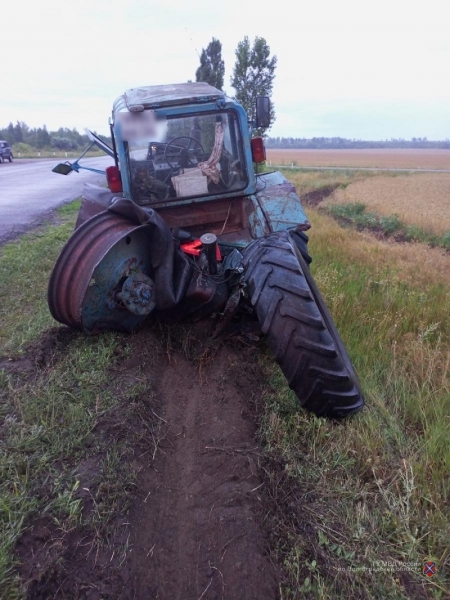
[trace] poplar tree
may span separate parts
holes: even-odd
[[[213,37],[206,49],[202,49],[200,60],[200,65],[196,72],[196,82],[206,82],[222,91],[223,88],[225,68],[221,53],[222,51],[222,46],[221,42]]]
[[[231,85],[236,90],[235,98],[246,110],[249,120],[255,120],[255,104],[257,96],[266,96],[271,98],[277,60],[276,56],[270,57],[270,48],[264,38],[260,37],[255,37],[252,47],[249,39],[246,35],[243,41],[239,42],[235,53],[236,57],[236,61],[231,79]],[[275,122],[275,113],[273,104],[271,102],[271,123]]]

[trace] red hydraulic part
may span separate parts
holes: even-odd
[[[188,242],[181,244],[181,249],[187,254],[195,256],[199,256],[203,247],[203,243],[200,239],[196,239],[195,241]],[[216,260],[221,261],[222,259],[220,249],[218,245],[216,245]]]

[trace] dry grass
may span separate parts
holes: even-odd
[[[344,189],[337,189],[332,196],[327,200],[326,204],[343,204],[359,202],[365,204],[368,211],[373,211],[386,216],[397,214],[402,222],[408,225],[415,225],[429,232],[441,235],[450,231],[450,173],[424,173],[393,177],[385,176],[379,176],[352,183]]]
[[[276,165],[290,165],[293,161],[295,166],[323,166],[397,168],[404,169],[450,169],[450,150],[440,149],[387,149],[323,150],[282,149],[267,149],[267,160]]]
[[[320,170],[308,171],[284,169],[283,174],[293,183],[296,188],[298,193],[301,197],[308,193],[329,188],[346,187],[351,183],[373,177],[379,177],[379,172],[342,170]]]
[[[295,399],[267,362],[274,393],[268,398],[263,430],[269,451],[283,458],[283,480],[297,483],[296,492],[277,485],[278,498],[289,498],[290,505],[280,517],[280,538],[289,540],[279,548],[290,579],[281,597],[291,600],[320,598],[372,600],[376,598],[417,599],[450,598],[448,549],[450,444],[448,415],[450,408],[450,254],[420,244],[403,244],[380,241],[367,234],[342,228],[329,216],[308,206],[306,210],[311,223],[310,250],[313,257],[312,271],[361,379],[367,406],[359,415],[339,425],[298,412]],[[438,576],[429,582],[422,574],[422,561],[431,559],[438,563]]]
[[[390,240],[377,240],[371,233],[352,231],[350,237],[348,230],[343,229],[333,218],[310,210],[307,215],[312,225],[312,235],[316,244],[326,245],[333,239],[333,253],[337,252],[337,256],[344,254],[353,262],[365,266],[371,266],[381,273],[388,266],[395,269],[396,276],[400,281],[420,287],[429,284],[435,285],[444,284],[450,291],[450,254],[441,248],[431,248],[421,243],[400,243]],[[450,292],[448,300],[450,306]]]

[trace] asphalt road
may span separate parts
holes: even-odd
[[[52,169],[59,159],[43,159],[39,160],[25,159],[16,159],[11,163],[7,162],[0,164],[0,243],[13,238],[23,233],[28,229],[49,219],[54,209],[81,196],[82,189],[85,182],[94,183],[105,185],[105,176],[87,171],[73,172],[66,176],[53,173]],[[106,156],[99,158],[82,159],[81,164],[94,168],[103,169],[114,163],[112,158]]]

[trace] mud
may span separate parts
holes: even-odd
[[[327,186],[317,190],[302,195],[302,203],[306,205],[306,206],[310,206],[314,207],[320,204],[324,200],[332,194],[337,188],[337,186]]]
[[[92,532],[75,528],[71,531],[61,531],[50,518],[42,517],[34,522],[17,546],[16,553],[21,564],[20,573],[30,599],[65,598],[161,600],[189,599],[276,599],[281,575],[270,554],[270,530],[265,520],[267,507],[261,462],[263,458],[256,425],[261,408],[263,377],[257,362],[255,346],[237,340],[202,346],[208,332],[207,324],[188,331],[160,324],[127,338],[129,357],[111,373],[111,386],[123,391],[123,400],[117,408],[99,421],[94,434],[109,438],[116,446],[124,439],[133,440],[133,452],[124,460],[136,476],[128,512],[117,511],[109,538],[101,543]],[[79,492],[86,513],[97,510],[103,494],[111,493],[112,482],[99,485],[101,456],[92,455],[77,465]],[[51,336],[44,345],[40,361],[53,354]],[[140,392],[129,400],[125,391],[136,384]],[[64,335],[54,343],[64,344]]]
[[[30,343],[25,354],[11,357],[0,356],[0,370],[23,376],[31,376],[41,369],[53,365],[63,354],[65,349],[72,339],[78,335],[77,331],[70,330],[67,328],[55,327],[48,330],[34,342]]]
[[[262,518],[261,483],[258,465],[261,452],[255,433],[254,415],[260,392],[260,377],[252,348],[239,349],[223,345],[194,362],[180,353],[170,353],[156,357],[149,376],[150,390],[161,407],[159,437],[151,442],[149,450],[136,459],[135,466],[139,472],[139,493],[141,497],[130,512],[132,546],[129,557],[136,598],[186,599],[191,598],[276,598],[277,574],[267,555],[266,533],[261,525]]]

